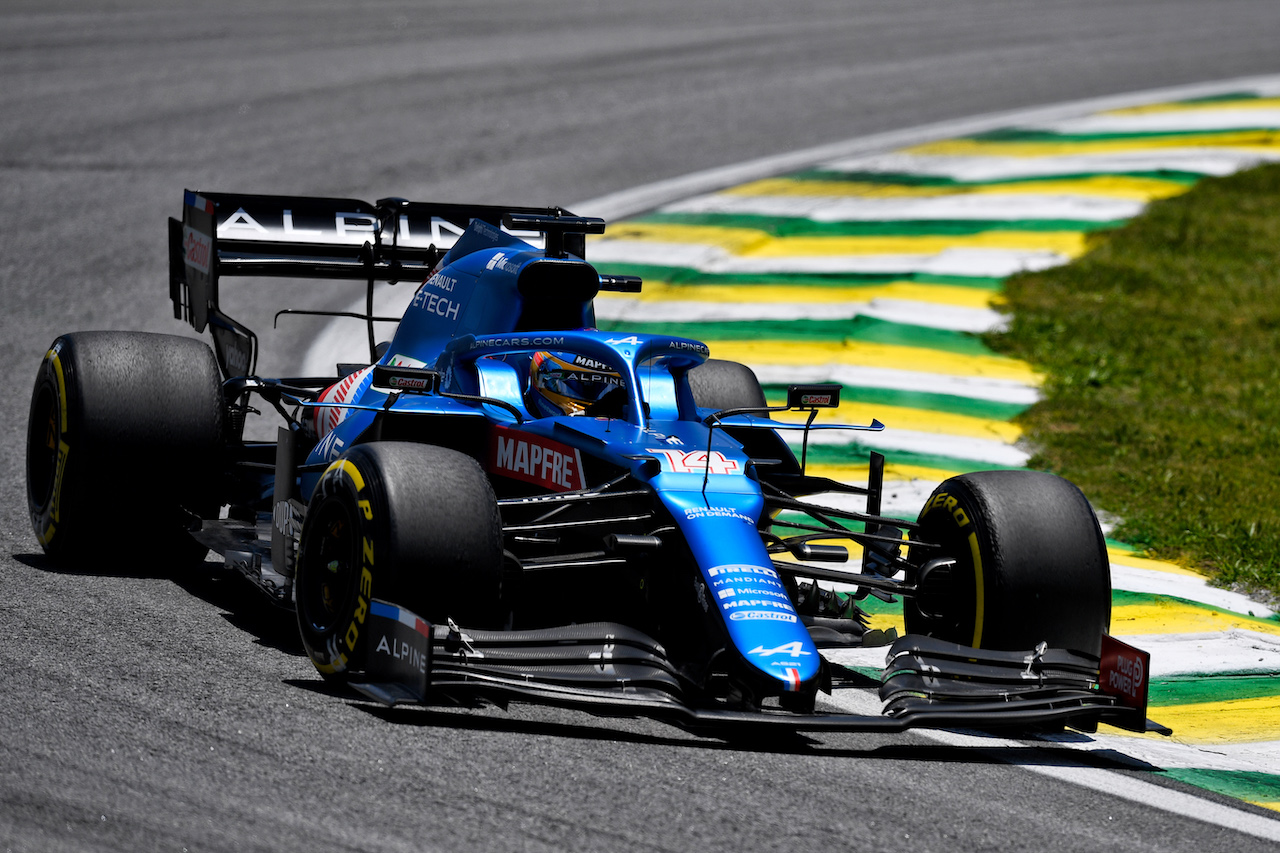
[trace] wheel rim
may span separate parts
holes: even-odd
[[[339,622],[349,615],[359,579],[360,561],[359,538],[352,514],[344,504],[330,500],[317,509],[315,545],[308,549],[306,564],[302,567],[305,582],[299,592],[299,602],[305,620],[315,632],[323,634],[336,627]]]
[[[43,510],[50,502],[56,475],[58,452],[61,435],[55,396],[49,385],[43,385],[33,403],[28,433],[27,454],[27,478],[29,498],[36,510]]]
[[[970,646],[973,642],[976,617],[976,584],[972,553],[967,542],[948,536],[936,529],[923,528],[915,534],[922,541],[942,545],[941,551],[928,551],[930,557],[948,556],[956,560],[953,567],[933,570],[919,585],[916,598],[907,600],[904,614],[908,632],[924,634]]]

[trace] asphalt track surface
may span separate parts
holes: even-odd
[[[59,332],[96,328],[183,332],[167,306],[165,217],[179,213],[181,188],[528,204],[567,203],[682,174],[886,130],[985,112],[1277,70],[1280,6],[1255,2],[644,3],[527,3],[448,5],[331,3],[302,12],[282,3],[204,6],[166,3],[7,3],[0,12],[0,354],[6,367],[0,412],[6,474],[0,483],[0,848],[7,850],[424,850],[803,849],[1264,850],[1271,842],[1017,768],[1063,761],[1046,747],[977,748],[914,737],[838,736],[739,742],[697,739],[657,723],[603,720],[556,710],[382,712],[325,692],[297,642],[290,617],[258,602],[245,586],[214,571],[177,574],[148,554],[145,507],[110,505],[121,533],[92,563],[56,570],[41,557],[25,514],[23,449],[30,384],[42,352]],[[349,286],[270,282],[229,290],[224,305],[263,334],[276,307],[346,305]],[[289,373],[314,326],[296,321],[269,341],[261,371]]]

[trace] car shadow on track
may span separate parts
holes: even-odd
[[[171,577],[172,581],[192,595],[222,610],[222,617],[231,625],[253,636],[258,644],[298,657],[306,656],[293,610],[274,603],[244,578],[216,563],[206,562],[211,571],[184,572]]]
[[[785,730],[687,730],[671,724],[668,736],[660,732],[669,725],[661,721],[621,718],[618,726],[583,712],[548,709],[551,714],[579,716],[582,722],[537,719],[515,714],[507,715],[495,706],[478,703],[471,707],[441,706],[387,708],[367,701],[346,688],[335,688],[320,681],[286,680],[288,685],[345,699],[348,706],[393,725],[608,742],[692,748],[716,751],[897,761],[1032,766],[1060,766],[1065,763],[1111,770],[1152,771],[1160,769],[1119,753],[1067,750],[1049,743],[1018,746],[1001,744],[964,746],[925,741],[911,734],[851,733],[813,735]],[[534,709],[538,706],[512,706]]]
[[[169,579],[172,575],[172,571],[159,566],[140,563],[134,563],[123,565],[114,558],[108,558],[69,565],[55,562],[43,553],[13,553],[12,557],[16,562],[45,573],[74,577],[92,577],[134,579]]]
[[[124,566],[111,558],[67,565],[56,563],[43,554],[14,553],[14,560],[28,567],[42,572],[73,577],[94,577],[114,579],[170,581],[191,595],[219,609],[223,618],[234,627],[253,636],[258,644],[295,656],[305,656],[293,610],[274,604],[239,575],[224,568],[222,563],[209,560],[199,564],[180,568],[142,561]]]

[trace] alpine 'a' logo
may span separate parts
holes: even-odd
[[[761,645],[750,651],[749,654],[764,657],[771,657],[774,655],[785,654],[791,657],[798,657],[811,655],[812,653],[803,649],[801,641],[794,641],[771,649],[766,649]]]

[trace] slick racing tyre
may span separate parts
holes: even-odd
[[[483,471],[473,458],[446,448],[408,442],[377,442],[355,446],[326,470],[312,496],[302,532],[295,584],[297,612],[302,640],[314,664],[326,679],[343,682],[349,671],[362,669],[367,638],[364,628],[371,600],[377,598],[409,609],[430,622],[454,621],[470,628],[500,627],[503,620],[499,606],[503,556],[501,523],[494,494]]]
[[[931,571],[921,581],[918,597],[905,601],[906,631],[929,635],[968,646],[1000,650],[1028,650],[1045,641],[1049,646],[1099,654],[1101,634],[1109,628],[1111,597],[1109,565],[1104,539],[1092,508],[1078,488],[1064,479],[1046,473],[1029,471],[987,471],[955,477],[941,484],[925,503],[912,539],[942,545],[941,550],[919,548],[911,561],[919,565],[940,556],[954,558],[954,568]]]
[[[750,368],[740,363],[722,360],[710,359],[687,373],[695,403],[698,407],[719,410],[739,408],[759,408],[767,406],[766,399],[758,379]]]
[[[224,408],[218,369],[210,348],[195,339],[148,333],[88,332],[59,336],[44,357],[35,382],[28,425],[26,463],[28,505],[35,533],[46,554],[57,562],[82,560],[95,552],[108,553],[126,547],[149,557],[156,553],[184,562],[202,559],[208,552],[187,535],[189,516],[216,509],[215,477],[221,452]]]

